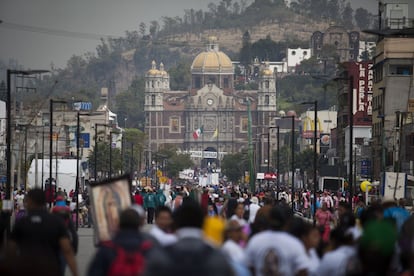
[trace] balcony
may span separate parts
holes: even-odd
[[[383,20],[384,24],[384,29],[399,29],[414,28],[414,20],[413,18],[409,18],[404,17],[400,18],[386,18]]]

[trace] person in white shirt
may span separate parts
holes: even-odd
[[[295,217],[292,221],[289,226],[289,233],[301,240],[305,247],[310,266],[308,271],[308,275],[315,275],[315,273],[318,268],[320,263],[320,259],[316,250],[316,248],[320,245],[321,239],[321,235],[318,228],[314,226],[310,223],[305,221],[303,218]]]
[[[347,266],[350,259],[356,255],[356,249],[353,243],[353,239],[352,235],[347,232],[345,227],[338,227],[332,231],[331,236],[331,242],[335,249],[331,251],[324,254],[315,275],[324,276],[330,276],[334,275],[339,276],[346,275]]]
[[[250,223],[250,224],[254,222],[257,212],[260,208],[259,201],[257,197],[253,196],[250,201],[251,201],[250,205],[249,206],[249,216],[248,223]]]
[[[226,225],[224,235],[225,241],[221,248],[225,255],[235,262],[242,263],[244,259],[244,255],[243,248],[238,244],[243,240],[242,226],[235,220],[229,220]]]
[[[270,209],[265,209],[270,213],[266,216],[268,219],[267,229],[254,235],[249,241],[245,250],[245,262],[249,268],[253,270],[255,276],[270,275],[307,275],[310,265],[303,243],[298,239],[285,231],[286,228],[293,216],[291,209],[287,206],[276,206]]]
[[[230,218],[230,220],[234,220],[238,221],[241,226],[244,227],[246,224],[247,226],[247,221],[243,218],[244,212],[244,205],[242,202],[238,202],[234,211],[234,213]]]
[[[175,235],[171,233],[173,220],[172,217],[172,212],[170,208],[166,206],[159,206],[155,211],[155,223],[150,230],[149,233],[151,235],[163,246],[167,246],[174,243],[178,240]]]

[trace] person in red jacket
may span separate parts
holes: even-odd
[[[143,198],[139,191],[138,190],[135,192],[134,199],[136,204],[142,206],[143,204]]]

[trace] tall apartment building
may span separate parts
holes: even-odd
[[[374,60],[373,111],[373,167],[373,178],[380,180],[383,172],[391,171],[407,173],[409,182],[414,180],[414,124],[413,120],[414,112],[414,81],[413,77],[414,57],[414,2],[407,0],[383,0],[379,2],[380,21],[378,30],[368,31],[378,35],[378,40]]]

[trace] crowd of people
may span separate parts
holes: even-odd
[[[317,209],[314,216],[297,211],[309,208],[313,205],[313,198],[308,191],[298,191],[293,197],[286,191],[281,191],[278,200],[274,191],[265,191],[252,194],[236,188],[225,190],[219,187],[180,187],[169,192],[152,189],[144,189],[135,193],[134,198],[135,204],[128,212],[134,211],[137,215],[135,224],[130,229],[124,229],[122,214],[120,220],[120,230],[113,241],[131,251],[139,249],[142,242],[149,241],[152,247],[144,253],[141,271],[143,275],[320,275],[414,275],[414,220],[406,209],[395,201],[386,199],[381,202],[377,201],[368,206],[363,205],[363,197],[356,197],[351,204],[342,193],[331,193],[327,191],[318,193],[316,200]],[[89,267],[89,275],[106,275],[118,253],[110,246],[102,245],[98,250]],[[135,243],[123,239],[136,239]]]
[[[253,194],[236,187],[212,187],[180,186],[170,190],[149,187],[135,190],[131,196],[133,204],[120,213],[118,229],[110,241],[101,242],[89,264],[88,275],[323,275],[414,275],[414,218],[399,201],[387,199],[373,202],[366,207],[362,197],[356,197],[350,203],[342,193],[318,192],[315,203],[310,192],[301,190],[292,195],[287,191],[264,190]],[[27,193],[15,192],[16,212],[16,221],[9,239],[0,256],[0,275],[21,275],[29,273],[37,275],[63,275],[67,266],[74,275],[78,275],[76,264],[77,237],[75,231],[70,231],[74,224],[71,206],[74,198],[59,191],[52,208],[48,207],[43,191],[35,189]],[[23,262],[28,266],[18,266]],[[310,209],[315,205],[317,210]]]

